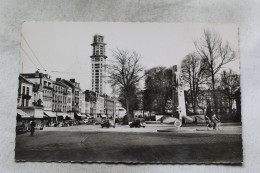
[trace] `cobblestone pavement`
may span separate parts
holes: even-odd
[[[242,162],[242,141],[241,134],[235,133],[231,134],[233,130],[229,130],[230,134],[222,133],[207,131],[207,133],[194,130],[182,130],[175,133],[156,132],[159,126],[147,126],[147,128],[134,128],[129,131],[129,127],[125,126],[113,128],[103,129],[98,126],[74,126],[72,127],[46,128],[42,131],[38,130],[35,132],[35,136],[31,137],[29,133],[17,135],[16,140],[16,160],[31,161],[53,161],[100,162],[116,162],[139,163],[181,163],[185,162],[190,163],[238,163]],[[170,128],[166,126],[160,127],[161,128]],[[225,130],[228,131],[229,127],[225,127]],[[231,127],[237,130],[240,128]]]

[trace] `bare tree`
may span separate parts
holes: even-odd
[[[220,88],[228,98],[229,112],[232,112],[232,101],[235,100],[235,95],[236,91],[240,88],[240,79],[239,75],[235,73],[230,69],[229,71],[225,71],[225,70],[221,73],[220,84]]]
[[[182,74],[183,76],[183,80],[186,85],[188,85],[189,89],[189,94],[188,92],[190,102],[192,106],[193,112],[193,113],[197,113],[198,103],[198,96],[200,92],[200,90],[203,84],[206,84],[208,80],[208,75],[206,70],[205,67],[201,61],[200,57],[195,53],[190,53],[192,54],[188,54],[182,62],[181,67]]]
[[[208,30],[204,30],[204,34],[202,38],[194,42],[196,50],[202,61],[202,62],[206,69],[210,77],[210,87],[212,91],[212,93],[214,104],[214,112],[217,113],[217,103],[215,90],[216,88],[216,78],[217,74],[222,68],[225,64],[227,64],[232,61],[236,59],[235,53],[231,48],[228,42],[227,41],[224,45],[221,38],[218,34],[213,31]]]
[[[111,83],[111,86],[118,89],[119,91],[123,96],[125,100],[126,109],[127,115],[129,121],[132,121],[134,115],[129,113],[132,98],[133,94],[133,89],[135,89],[139,82],[142,77],[139,73],[143,71],[143,67],[140,63],[140,59],[141,57],[137,52],[117,49],[113,51],[113,55],[114,60],[111,61],[110,65],[107,66],[109,74],[109,81],[107,82]]]

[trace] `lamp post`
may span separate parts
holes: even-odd
[[[56,122],[57,124],[58,117],[57,112],[58,112],[56,107]]]
[[[113,98],[113,120],[115,126],[115,100]]]

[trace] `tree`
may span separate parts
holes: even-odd
[[[198,97],[202,85],[207,83],[208,79],[208,75],[206,70],[205,67],[201,61],[200,57],[195,53],[190,53],[192,54],[188,54],[182,62],[181,64],[181,68],[183,80],[186,85],[188,85],[189,89],[189,91],[187,95],[188,99],[188,100],[191,104],[192,105],[193,113],[197,113],[198,103]]]
[[[232,103],[234,99],[235,101],[235,95],[236,91],[240,88],[240,77],[230,69],[229,71],[225,71],[225,69],[221,74],[221,76],[219,85],[220,88],[228,98],[229,112],[232,112]]]
[[[132,86],[134,87],[129,90],[130,91],[128,101],[129,105],[128,106],[130,115],[133,115],[134,114],[134,110],[138,109],[138,105],[139,101],[137,97],[137,95],[138,89],[134,86]],[[118,94],[120,95],[119,96],[118,98],[120,102],[121,102],[123,107],[125,108],[127,107],[126,102],[126,98],[123,92],[122,92]]]
[[[130,105],[132,105],[132,98],[135,93],[133,93],[133,89],[136,89],[138,84],[140,80],[143,76],[140,76],[140,74],[143,70],[143,66],[140,64],[140,60],[141,56],[137,53],[134,51],[115,49],[112,53],[114,60],[111,61],[110,65],[107,66],[109,74],[109,82],[113,88],[117,88],[119,92],[123,97],[125,101],[126,110],[128,119],[131,122],[133,118],[133,114],[130,114]]]
[[[145,106],[144,107],[150,111],[153,110],[160,114],[166,114],[166,109],[171,109],[166,107],[169,105],[168,102],[171,101],[172,97],[173,79],[172,74],[172,70],[165,67],[158,66],[160,67],[155,67],[150,69],[146,71],[145,75],[146,77],[145,82],[145,86],[146,90],[144,94],[144,102]]]
[[[209,85],[212,92],[213,99],[214,105],[214,112],[217,113],[217,103],[215,89],[216,91],[216,86],[217,74],[219,73],[223,66],[236,59],[235,53],[231,48],[228,42],[227,41],[224,45],[222,40],[218,34],[213,31],[208,30],[204,30],[204,34],[203,37],[198,40],[194,42],[195,47],[198,54],[201,59],[202,63],[205,67],[206,70],[210,77],[210,81]]]

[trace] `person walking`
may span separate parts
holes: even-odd
[[[35,129],[36,124],[34,120],[33,119],[30,123],[30,130],[31,134],[29,135],[33,136]]]
[[[215,118],[211,118],[213,117],[213,113],[211,109],[211,105],[209,100],[207,100],[207,107],[206,112],[206,116],[213,124],[213,129],[216,129],[216,123],[214,119]]]

